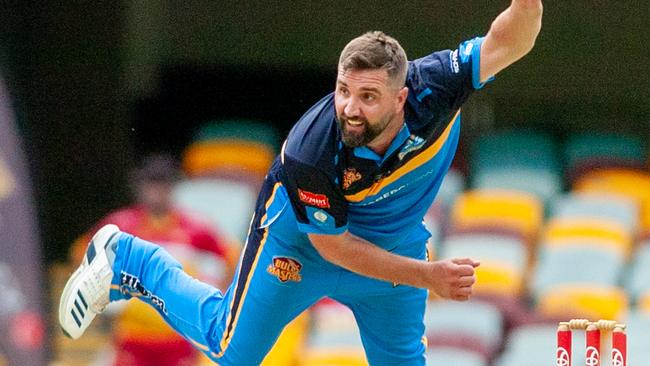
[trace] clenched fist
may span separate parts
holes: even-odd
[[[442,298],[460,301],[465,301],[470,298],[472,291],[472,285],[476,282],[475,269],[481,263],[468,258],[457,258],[452,259],[427,263],[429,271],[425,280],[428,289],[434,292]]]

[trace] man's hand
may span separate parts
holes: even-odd
[[[468,258],[457,258],[448,260],[431,262],[429,264],[429,272],[425,281],[428,289],[434,292],[442,298],[460,301],[465,301],[469,299],[472,293],[472,285],[476,282],[475,269],[480,263]]]

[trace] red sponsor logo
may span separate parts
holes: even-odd
[[[309,205],[321,208],[329,208],[330,206],[329,201],[327,196],[323,194],[317,194],[299,189],[298,188],[299,197],[301,201]]]

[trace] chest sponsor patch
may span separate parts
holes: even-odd
[[[348,168],[344,171],[343,176],[343,189],[347,190],[353,183],[361,179],[362,177],[360,173],[355,170],[357,169],[352,168]]]
[[[327,196],[323,194],[318,194],[298,189],[299,199],[306,204],[309,205],[321,208],[329,208],[330,206],[329,201]]]
[[[302,265],[300,262],[292,258],[286,257],[273,257],[272,263],[267,267],[267,272],[272,275],[278,278],[282,282],[284,283],[288,281],[300,282],[302,278],[300,272]]]
[[[398,159],[402,160],[406,154],[420,149],[425,145],[426,140],[416,135],[412,134],[409,138],[406,143],[400,151],[398,155]]]

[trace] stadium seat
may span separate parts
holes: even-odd
[[[626,274],[625,281],[625,288],[632,302],[635,303],[640,300],[644,294],[650,293],[650,241],[646,241],[639,244],[636,250],[632,256],[633,260]]]
[[[172,196],[173,203],[189,211],[193,211],[208,219],[220,232],[241,243],[245,241],[251,216],[253,212],[257,193],[249,186],[240,184],[231,180],[204,178],[198,178],[181,181],[174,189]]]
[[[425,317],[425,324],[429,347],[452,347],[467,350],[482,355],[484,360],[491,359],[500,346],[503,335],[503,317],[499,310],[494,305],[484,302],[473,300],[467,302],[435,301],[428,302]]]
[[[478,172],[474,176],[472,185],[474,189],[501,189],[506,190],[519,191],[532,194],[544,202],[548,202],[562,191],[562,178],[560,174],[555,171],[535,169],[519,167],[502,167]]]
[[[187,175],[191,177],[200,177],[213,176],[225,173],[234,175],[236,174],[249,175],[261,178],[266,174],[275,156],[275,154],[266,146],[256,142],[242,141],[232,141],[211,141],[194,143],[187,147],[183,155],[183,168]]]
[[[564,285],[580,285],[617,286],[620,281],[625,261],[624,256],[610,248],[579,243],[574,245],[551,246],[541,245],[540,252],[533,274],[529,289],[531,296],[537,300],[554,287]]]
[[[552,139],[544,133],[527,130],[510,130],[481,136],[475,144],[472,152],[471,169],[472,187],[476,189],[502,189],[526,192],[534,195],[542,201],[546,201],[558,193],[562,187],[562,180],[556,154],[557,149]],[[507,145],[507,149],[502,148]]]
[[[559,166],[556,154],[557,149],[556,145],[550,136],[541,132],[521,129],[517,130],[503,131],[481,136],[475,144],[471,152],[470,168],[472,175],[486,169],[517,168],[522,167],[547,171],[559,171]]]
[[[271,147],[273,151],[277,153],[279,149],[280,136],[275,127],[271,124],[262,121],[248,120],[217,120],[204,123],[194,136],[193,142],[211,141],[220,140],[235,140],[254,141]]]
[[[629,256],[632,248],[633,237],[633,233],[629,232],[626,227],[619,223],[610,219],[594,218],[552,218],[548,222],[542,236],[543,246],[548,247],[552,247],[568,245],[577,245],[602,246],[618,252],[625,257]]]
[[[572,179],[578,178],[581,174],[595,169],[599,169],[615,167],[643,167],[645,160],[646,148],[641,138],[635,136],[616,134],[594,133],[582,133],[570,137],[565,145],[565,158],[567,171]]]
[[[592,171],[585,174],[574,183],[573,191],[582,192],[587,192],[617,194],[632,200],[637,204],[640,210],[639,214],[640,236],[650,232],[650,173],[642,171],[629,169],[607,169],[605,170]]]
[[[631,311],[625,320],[628,346],[628,365],[650,365],[650,347],[648,347],[648,341],[650,338],[650,313],[647,312]]]
[[[548,288],[538,297],[537,310],[541,316],[551,319],[568,319],[575,318],[598,319],[620,319],[624,317],[628,309],[628,299],[624,290],[616,286],[603,286],[584,284],[568,284],[564,285],[559,285]]]
[[[522,295],[524,277],[526,273],[529,253],[525,244],[520,240],[506,236],[487,234],[466,234],[462,235],[453,235],[446,238],[442,243],[440,253],[441,258],[469,257],[481,261],[481,266],[477,268],[477,282],[474,288],[474,294],[481,295],[509,296],[518,297]]]
[[[251,176],[259,181],[263,179],[278,151],[278,134],[274,128],[268,124],[258,121],[241,120],[237,121],[213,121],[206,124],[197,132],[193,141],[186,149],[183,155],[183,169],[189,177],[203,177],[220,176],[224,174],[238,176]]]
[[[504,350],[494,363],[495,366],[539,366],[556,365],[555,352],[557,345],[557,338],[556,334],[557,328],[556,324],[546,323],[548,324],[531,324],[518,327],[512,330],[507,337],[505,344]],[[573,354],[573,365],[579,365],[584,364],[585,338],[584,332],[573,332],[572,352]]]
[[[479,229],[475,231],[488,231],[492,229],[511,231],[518,234],[525,239],[527,243],[532,243],[538,233],[543,217],[543,207],[541,202],[532,195],[520,192],[497,190],[473,190],[461,194],[452,208],[451,217],[451,232],[465,232]]]
[[[466,257],[470,257],[482,261],[489,261],[495,263],[503,263],[506,265],[514,267],[519,271],[523,273],[527,266],[527,251],[526,244],[520,240],[512,237],[492,234],[460,234],[447,236],[441,243],[441,254],[443,258]]]
[[[300,365],[307,366],[366,366],[367,363],[358,328],[352,310],[336,302],[328,300],[319,303],[312,308],[312,329],[302,356]]]
[[[590,219],[604,219],[614,221],[624,226],[627,232],[634,234],[637,232],[639,217],[639,209],[634,201],[624,196],[604,193],[583,193],[571,192],[556,198],[551,204],[550,216],[556,219],[573,219],[577,218]]]
[[[488,363],[482,355],[473,352],[452,347],[431,347],[427,349],[426,358],[426,365],[429,366],[449,365],[460,366],[488,366]]]

